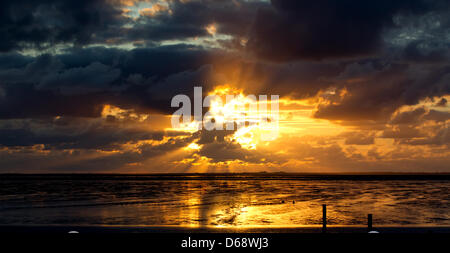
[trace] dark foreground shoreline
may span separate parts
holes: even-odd
[[[440,252],[447,247],[450,236],[450,227],[382,227],[373,228],[381,233],[375,234],[369,233],[365,227],[327,227],[327,233],[322,233],[321,227],[269,228],[224,229],[175,227],[121,226],[31,226],[0,226],[0,243],[6,248],[10,247],[16,251],[29,252],[39,250],[46,252],[177,252],[306,252],[312,251],[317,252],[384,252],[388,250],[392,252],[403,252],[416,251],[420,248],[426,248],[428,252]],[[214,248],[209,244],[203,247],[195,246],[194,241],[214,242]],[[250,247],[249,240],[258,241],[259,244]],[[74,230],[80,233],[67,233]],[[244,245],[243,240],[248,240]],[[189,242],[187,247],[185,242]]]
[[[75,231],[81,234],[119,234],[152,233],[187,233],[191,234],[208,233],[251,233],[262,234],[266,233],[275,234],[279,233],[302,234],[316,234],[323,233],[321,226],[282,227],[247,227],[243,228],[223,227],[194,227],[172,226],[104,226],[66,225],[0,225],[0,233],[3,234],[13,233],[26,234],[34,233],[63,234]],[[376,231],[382,234],[428,234],[426,233],[450,234],[450,226],[382,226],[374,227],[371,231]],[[358,226],[327,226],[326,233],[331,234],[364,234],[369,232],[368,227]]]

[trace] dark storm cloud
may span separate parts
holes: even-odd
[[[443,107],[445,107],[446,106],[448,102],[445,98],[441,98],[437,103],[436,106]]]
[[[2,86],[3,96],[0,96],[0,118],[6,119],[19,118],[33,118],[43,116],[50,116],[67,115],[83,117],[99,117],[102,110],[102,104],[107,100],[104,94],[88,94],[68,96],[64,96],[52,91],[46,90],[36,90],[34,86],[30,84],[20,84],[16,85]]]
[[[309,98],[319,95],[325,100],[319,104],[318,109],[314,116],[320,118],[344,121],[359,124],[363,121],[377,121],[377,123],[387,122],[393,112],[403,105],[414,105],[426,98],[434,99],[450,93],[450,69],[447,61],[425,62],[409,62],[402,58],[396,58],[402,53],[402,48],[381,53],[377,57],[353,60],[305,61],[298,61],[290,63],[274,63],[254,61],[247,61],[240,59],[225,60],[217,65],[222,66],[220,73],[227,80],[251,94],[277,94],[281,96],[288,96],[295,99]]]
[[[433,134],[428,136],[424,136],[424,138],[410,138],[400,139],[399,142],[400,144],[417,145],[446,145],[448,148],[450,145],[450,138],[449,127],[446,126],[440,129],[439,129],[434,133]]]
[[[380,136],[382,138],[390,138],[394,140],[396,144],[417,145],[446,146],[450,146],[450,136],[449,127],[444,123],[435,125],[430,127],[426,127],[420,126],[418,122],[417,124],[407,125],[400,125],[385,129]],[[450,118],[447,112],[447,120]]]
[[[450,119],[450,113],[446,111],[438,111],[433,109],[427,110],[423,107],[420,107],[409,111],[405,111],[395,114],[389,122],[389,124],[394,125],[408,124],[411,125],[421,125],[425,121],[444,122]]]
[[[158,145],[144,144],[137,145],[134,149],[128,150],[120,150],[120,152],[115,152],[106,154],[98,150],[86,149],[67,150],[61,149],[52,149],[51,152],[41,152],[49,150],[24,147],[16,147],[13,149],[4,149],[0,150],[0,156],[2,163],[1,172],[41,172],[45,171],[58,172],[78,172],[85,171],[90,173],[94,172],[111,171],[124,168],[124,166],[140,163],[152,158],[164,155],[187,145],[191,140],[190,136],[183,138],[171,138],[166,142]],[[163,172],[168,172],[168,167],[161,165],[158,171]],[[121,170],[122,173],[127,171]]]
[[[444,111],[431,110],[426,114],[424,115],[423,119],[426,120],[432,120],[436,122],[446,122],[444,121],[450,120],[450,112]]]
[[[72,68],[46,77],[41,80],[37,86],[37,89],[58,89],[63,95],[70,94],[69,95],[91,93],[105,90],[109,88],[112,90],[115,88],[110,86],[120,75],[120,70],[109,66],[104,65],[98,62],[94,62],[83,68]]]
[[[119,169],[123,169],[124,166],[144,162],[149,159],[166,155],[169,152],[177,150],[188,145],[192,140],[191,135],[186,137],[178,138],[169,138],[166,142],[157,145],[147,144],[139,144],[132,150],[128,150],[111,154],[105,156],[101,156],[85,159],[77,159],[72,162],[70,161],[58,169],[62,169],[78,171],[82,170],[91,171],[114,170]],[[159,171],[167,172],[168,168],[165,166],[160,166]]]
[[[446,123],[450,118],[450,113],[447,111],[439,111],[432,109],[427,110],[425,107],[419,107],[414,109],[404,111],[394,114],[392,118],[385,127],[385,128],[381,133],[379,137],[382,138],[392,138],[397,144],[420,145],[449,145],[450,141],[448,127]]]
[[[2,53],[4,54],[0,54],[0,69],[6,69],[22,67],[34,60],[33,57],[30,57],[22,55],[18,53]]]
[[[244,69],[242,76],[249,76],[248,80],[258,80],[259,84],[250,87],[266,87],[265,92],[299,98],[310,97],[331,89],[334,93],[326,94],[327,103],[321,103],[314,117],[334,120],[360,122],[365,120],[376,121],[387,121],[393,112],[403,105],[414,105],[423,99],[440,97],[450,93],[448,36],[450,29],[448,1],[340,1],[329,0],[313,1],[281,1],[273,0],[271,8],[260,8],[250,32],[246,49],[256,54],[257,58],[277,63],[258,63],[254,65],[264,67]],[[311,60],[323,60],[315,64]]]
[[[158,111],[171,112],[170,101],[173,96],[179,94],[192,95],[194,86],[202,86],[205,93],[217,85],[229,81],[228,73],[221,73],[219,64],[215,62],[234,58],[222,52],[207,50],[202,47],[181,44],[151,48],[139,48],[127,51],[113,48],[97,47],[82,49],[66,49],[63,54],[54,55],[46,54],[35,57],[17,57],[17,63],[10,62],[10,66],[0,69],[1,104],[0,117],[13,118],[68,115],[94,117],[98,117],[103,104],[111,104],[128,109],[134,109],[140,112]],[[239,64],[243,71],[236,82],[248,85],[245,90],[251,91],[302,97],[313,96],[324,87],[330,84],[323,80],[337,75],[343,70],[343,65],[335,64],[300,63],[292,65],[282,65],[251,63],[232,61],[232,64]],[[299,87],[291,88],[291,83],[298,83]],[[251,87],[259,88],[252,91]]]
[[[358,56],[375,53],[382,45],[382,32],[386,29],[394,26],[392,19],[395,14],[402,13],[423,13],[434,7],[436,1],[404,0],[392,1],[388,0],[374,1],[328,0],[311,1],[301,0],[272,0],[273,8],[263,8],[259,10],[251,31],[247,47],[257,55],[266,59],[278,61],[287,61],[301,59],[317,59]]]
[[[50,48],[55,45],[66,43],[81,46],[97,43],[102,43],[110,45],[125,43],[140,43],[143,39],[146,44],[158,43],[165,40],[181,40],[199,37],[211,37],[205,27],[215,23],[218,33],[236,36],[242,36],[246,35],[258,8],[262,6],[268,6],[268,3],[253,1],[183,1],[167,1],[168,6],[153,15],[145,15],[142,8],[138,17],[127,16],[125,10],[130,7],[120,1],[106,0],[84,0],[80,1],[68,0],[61,1],[51,0],[38,1],[26,0],[4,1],[0,4],[0,33],[4,35],[0,43],[0,52],[5,52],[13,50],[33,48],[38,49]]]
[[[321,63],[299,62],[291,64],[260,63],[257,59],[250,63],[246,62],[234,64],[239,73],[218,73],[217,56],[212,50],[183,44],[126,50],[99,47],[63,49],[63,54],[45,55],[34,58],[13,53],[3,54],[0,58],[0,98],[4,117],[14,117],[7,110],[18,111],[18,117],[48,115],[76,115],[97,116],[102,103],[109,103],[142,111],[153,109],[168,111],[168,101],[174,94],[191,92],[193,86],[201,85],[207,88],[231,80],[253,93],[288,95],[297,98],[311,97],[331,87],[350,90],[352,96],[330,105],[322,105],[315,116],[330,119],[387,118],[399,105],[413,104],[423,97],[439,96],[448,92],[447,79],[444,75],[448,68],[435,64],[446,64],[445,43],[435,44],[422,39],[408,43],[405,48],[393,49],[401,59],[389,59],[390,51],[375,57],[372,66],[361,61],[351,62],[330,61]],[[5,21],[2,25],[9,37],[21,31],[32,31],[36,27],[52,28],[51,32],[40,31],[42,38],[32,42],[32,37],[11,37],[17,48],[25,42],[38,45],[47,43],[51,45],[66,41],[88,44],[93,41],[100,43],[112,38],[119,43],[137,40],[156,41],[206,35],[205,25],[216,24],[218,33],[232,35],[234,40],[249,35],[247,49],[272,60],[291,60],[362,55],[375,52],[379,47],[383,31],[394,26],[392,18],[400,13],[420,14],[449,8],[436,9],[440,1],[377,1],[363,2],[322,0],[318,1],[275,1],[271,4],[253,1],[169,1],[167,9],[152,15],[143,15],[132,21],[117,10],[124,7],[113,1],[92,1],[74,4],[70,1],[58,2],[49,1],[39,2],[16,1],[4,4]],[[412,64],[432,63],[428,70],[415,73]],[[78,99],[84,103],[77,112],[72,103]],[[30,22],[26,22],[24,10],[31,10]],[[366,78],[349,85],[350,78]],[[439,31],[445,28],[446,23],[441,20],[442,29],[438,27],[433,30]]]
[[[281,1],[275,0],[270,3],[258,1],[212,1],[208,0],[190,1],[168,1],[160,11],[147,16],[141,7],[133,7],[142,14],[136,17],[127,16],[125,9],[130,7],[125,5],[120,1],[97,0],[93,1],[59,1],[49,0],[41,1],[20,0],[16,1],[3,1],[1,6],[0,32],[5,35],[0,45],[0,51],[10,51],[15,49],[38,48],[49,48],[57,44],[68,43],[82,46],[94,43],[101,43],[114,46],[118,44],[129,43],[154,45],[165,40],[184,40],[190,38],[207,37],[211,36],[205,28],[214,23],[218,34],[231,35],[231,38],[224,41],[238,41],[248,39],[247,49],[264,58],[278,61],[283,60],[314,59],[372,54],[382,45],[382,33],[389,28],[395,27],[394,16],[400,13],[421,14],[448,8],[444,1],[432,0],[365,1],[335,0],[305,1]],[[428,41],[411,42],[404,54],[412,59],[425,60],[438,58],[443,48],[424,55],[416,49]],[[448,20],[441,25],[448,25]]]
[[[315,117],[340,120],[386,120],[401,104],[414,105],[424,98],[441,96],[450,93],[449,67],[444,64],[416,64],[383,60],[382,55],[377,59],[371,59],[354,61],[318,62],[300,62],[285,64],[250,62],[229,56],[223,57],[220,53],[186,45],[178,45],[152,48],[141,48],[128,51],[124,50],[102,48],[72,49],[61,55],[43,55],[35,58],[25,57],[17,57],[18,61],[0,70],[0,116],[4,118],[14,118],[67,115],[95,117],[99,116],[103,104],[112,104],[123,108],[146,112],[157,110],[171,113],[170,100],[176,94],[192,94],[194,86],[203,86],[205,92],[216,85],[230,82],[235,84],[251,94],[276,94],[298,98],[308,98],[330,88],[336,89],[335,98],[328,94],[326,98],[334,103],[320,105]],[[349,91],[349,96],[339,97],[338,93],[343,90]],[[224,58],[232,59],[227,62]]]
[[[432,47],[427,50],[423,50],[422,48],[425,47],[424,43],[425,41],[414,41],[408,44],[405,48],[403,53],[403,57],[406,61],[415,62],[433,63],[446,62],[450,57],[449,55],[450,53],[448,49],[450,46],[450,44],[448,44],[443,47]]]
[[[62,117],[55,119],[51,118],[38,120],[29,122],[19,122],[15,124],[6,122],[2,122],[0,130],[0,146],[9,147],[20,147],[37,145],[42,144],[47,149],[91,149],[112,150],[118,148],[121,144],[129,142],[136,142],[142,140],[162,140],[164,135],[167,135],[162,131],[150,131],[145,128],[130,124],[131,126],[122,125],[109,123],[109,121],[99,120],[91,120],[75,118],[66,118]]]
[[[403,139],[410,139],[424,137],[426,136],[426,134],[418,129],[414,127],[408,126],[400,126],[394,129],[390,128],[383,131],[380,137],[383,138],[391,138],[396,140]]]
[[[142,111],[157,110],[170,111],[170,100],[174,95],[184,92],[192,92],[195,85],[207,84],[211,72],[207,66],[210,61],[210,53],[199,47],[184,45],[175,45],[144,49],[124,50],[103,48],[73,49],[59,55],[51,55],[47,54],[36,57],[26,57],[16,54],[8,54],[0,56],[0,63],[5,62],[0,71],[0,118],[15,118],[64,115],[98,117],[103,105],[108,103],[129,109],[133,108]]]
[[[155,41],[192,38],[206,36],[210,36],[205,27],[212,24],[216,25],[217,33],[238,36],[245,36],[253,21],[256,11],[262,6],[269,7],[268,3],[253,1],[242,1],[238,0],[232,1],[221,1],[201,0],[199,1],[172,1],[168,2],[168,11],[162,11],[154,15],[142,15],[138,18],[133,27],[125,30],[128,38],[134,40],[143,39]]]
[[[290,96],[294,98],[307,98],[317,95],[318,92],[331,86],[336,82],[333,79],[337,77],[341,72],[345,70],[345,64],[337,62],[298,62],[287,64],[278,64],[255,61],[232,60],[224,64],[226,69],[230,69],[232,71],[220,73],[237,86],[242,88],[250,94],[278,94],[282,96]]]
[[[319,106],[318,110],[315,114],[315,117],[337,120],[387,120],[396,109],[403,105],[415,105],[425,98],[431,98],[443,96],[450,93],[450,66],[446,65],[427,65],[409,64],[385,62],[384,66],[377,68],[372,67],[368,68],[363,64],[356,63],[346,67],[353,69],[352,74],[346,75],[344,79],[338,78],[333,86],[347,91],[349,95],[341,97],[337,103],[324,104]],[[355,69],[360,69],[360,71],[355,71]]]
[[[45,48],[57,43],[72,43],[82,45],[89,43],[96,34],[107,30],[112,26],[120,24],[121,15],[122,11],[118,9],[107,1],[103,0],[87,0],[67,1],[45,0],[41,1],[27,0],[17,0],[13,1],[2,1],[0,4],[0,32],[2,35],[0,42],[0,51],[9,51],[14,49],[29,48],[27,47]]]
[[[422,118],[426,111],[424,107],[420,107],[411,111],[407,111],[399,113],[396,115],[394,117],[390,122],[392,124],[409,124],[417,122],[421,116]]]
[[[367,145],[374,144],[374,140],[375,138],[373,134],[361,133],[347,133],[340,136],[345,137],[345,144],[348,145]]]
[[[262,162],[261,159],[266,158],[262,155],[242,148],[238,143],[228,142],[214,142],[212,143],[204,144],[198,153],[201,155],[211,159],[215,163],[220,162],[237,160],[255,163]]]

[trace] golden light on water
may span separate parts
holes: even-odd
[[[332,188],[324,191],[330,194],[335,191],[341,193],[346,190],[344,185],[350,189],[349,195],[355,198],[336,198],[333,205],[328,206],[327,214],[330,225],[359,225],[364,224],[367,212],[376,212],[378,217],[383,217],[383,214],[388,213],[397,219],[401,219],[408,215],[408,210],[402,209],[397,209],[393,206],[401,195],[395,186],[404,182],[384,182],[385,190],[393,193],[380,196],[374,182],[363,184],[356,182],[335,181],[331,182],[324,181],[282,180],[270,180],[262,182],[258,180],[231,181],[219,180],[215,181],[189,180],[184,184],[182,196],[176,196],[181,205],[164,204],[163,220],[169,224],[191,227],[207,227],[237,229],[246,229],[256,227],[284,227],[321,226],[322,208],[323,198],[311,199],[307,197],[319,187],[340,186],[342,187]],[[150,205],[142,208],[149,208],[150,213],[158,212],[155,205]],[[260,189],[271,190],[270,194],[260,194]],[[427,215],[434,215],[431,213],[423,213]],[[359,194],[362,190],[366,194]]]

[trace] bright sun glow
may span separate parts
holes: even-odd
[[[271,124],[275,114],[272,114],[270,96],[265,100],[260,100],[259,96],[246,95],[242,90],[234,88],[229,85],[223,85],[217,87],[207,95],[210,96],[215,96],[210,102],[210,106],[203,109],[207,111],[203,118],[203,125],[207,122],[213,122],[217,126],[223,126],[223,129],[227,129],[227,126],[234,126],[233,132],[224,137],[227,141],[237,143],[243,148],[250,150],[256,149],[261,145],[268,146],[271,142],[261,138],[263,135],[276,132],[278,137],[282,135],[313,135],[334,134],[343,131],[343,128],[335,125],[327,121],[311,118],[311,115],[316,108],[307,101],[284,98],[279,100],[279,107],[277,118],[278,124]],[[170,130],[177,130],[192,133],[198,131],[201,122],[193,120],[190,122],[182,123],[178,129],[167,129]],[[188,150],[199,150],[203,146],[194,141],[185,148]]]
[[[270,124],[271,120],[275,118],[271,111],[270,101],[258,101],[259,97],[246,95],[240,90],[227,86],[219,86],[207,96],[215,96],[210,102],[209,111],[204,115],[203,123],[208,122],[213,122],[217,126],[221,126],[225,129],[233,129],[233,134],[226,136],[226,139],[240,144],[242,148],[251,149],[256,149],[257,144],[261,142],[261,134],[270,131],[278,131],[278,129],[273,127],[274,124]],[[193,121],[183,126],[183,130],[192,131],[197,128],[199,122]]]
[[[200,146],[196,143],[190,143],[187,147],[186,145],[186,149],[191,150],[196,150],[200,149]]]
[[[227,125],[228,124],[234,124],[241,126],[235,128],[236,130],[233,134],[227,138],[237,142],[244,148],[249,149],[255,149],[260,140],[261,132],[269,124],[265,124],[268,117],[268,112],[259,110],[263,102],[266,109],[268,106],[269,102],[265,101],[257,101],[243,94],[242,90],[234,89],[226,86],[222,86],[217,88],[208,95],[214,95],[218,97],[212,101],[209,110],[209,119],[212,118],[219,124]]]

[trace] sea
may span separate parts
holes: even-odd
[[[368,214],[372,214],[374,225],[381,226],[450,226],[450,178],[449,174],[393,175],[324,175],[277,173],[241,173],[239,174],[169,174],[147,175],[101,174],[41,174],[37,175],[9,174],[0,174],[0,225],[89,225],[96,226],[111,225],[142,226],[241,227],[259,226],[266,227],[287,227],[318,226],[322,224],[322,207],[326,205],[327,224],[343,226],[366,226]]]

